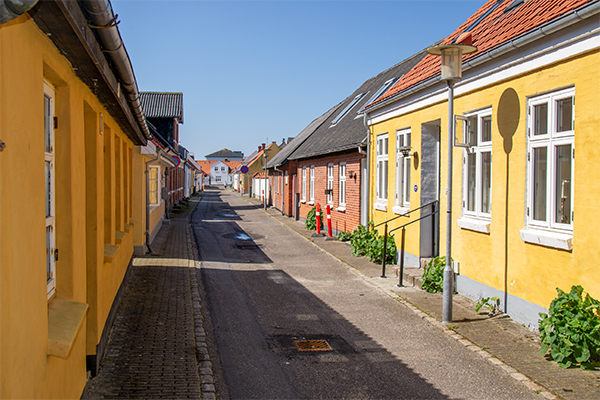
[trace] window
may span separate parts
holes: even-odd
[[[328,191],[327,198],[327,204],[333,204],[333,188],[334,172],[334,168],[333,164],[328,164],[327,169],[327,187]]]
[[[566,232],[572,232],[573,211],[574,143],[574,89],[568,89],[530,99],[528,103],[528,109],[527,188],[527,199],[526,220],[529,227]]]
[[[487,109],[478,112],[466,115],[467,121],[465,122],[470,148],[463,151],[463,216],[468,216],[487,219],[491,219],[491,202],[492,134],[492,120],[491,109]]]
[[[221,167],[221,172],[225,172],[226,168],[225,167]]]
[[[395,197],[395,204],[398,212],[405,212],[405,209],[410,207],[410,180],[411,158],[410,154],[411,138],[411,132],[409,128],[397,131],[396,136],[396,174]]]
[[[315,169],[314,165],[310,165],[310,186],[309,190],[310,200],[311,203],[314,203],[315,199]]]
[[[159,201],[159,192],[160,188],[159,181],[160,174],[159,173],[159,167],[150,167],[149,174],[149,197],[151,205],[158,205]]]
[[[221,177],[222,176],[219,175],[215,176],[215,182],[221,182]]]
[[[285,174],[285,185],[288,185],[288,172],[286,169]]]
[[[365,94],[360,94],[356,96],[355,97],[334,119],[331,124],[331,126],[335,126],[360,100],[364,95]]]
[[[45,151],[44,155],[45,159],[45,201],[46,253],[47,287],[47,298],[49,299],[54,295],[56,287],[56,279],[55,240],[56,236],[55,205],[55,150],[54,146],[55,142],[54,123],[54,88],[44,81],[44,145]]]
[[[306,168],[304,165],[302,168],[302,202],[306,202]]]
[[[387,206],[388,168],[388,133],[377,136],[376,142],[376,200],[374,206],[377,209],[385,211]]]
[[[339,209],[345,209],[346,205],[346,163],[340,163],[339,168]]]
[[[364,104],[368,105],[376,100],[390,88],[398,79],[396,78],[392,78],[385,82],[381,88]]]

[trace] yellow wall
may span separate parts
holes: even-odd
[[[126,224],[132,216],[132,172],[133,144],[88,87],[77,78],[71,65],[28,17],[23,16],[0,27],[0,137],[7,145],[0,155],[0,300],[1,325],[0,330],[0,398],[79,398],[86,382],[86,355],[93,355],[115,295],[121,283],[132,253],[132,233],[126,234],[112,263],[104,263],[105,198],[103,145],[105,138],[100,132],[100,114],[103,119],[104,135],[110,133],[111,144],[120,143],[120,151],[111,153],[112,178],[109,187],[111,225],[122,230],[128,230]],[[70,299],[89,307],[66,358],[48,355],[49,326],[53,321],[49,318],[46,288],[45,201],[43,90],[44,79],[55,87],[55,110],[58,126],[55,131],[56,215],[56,246],[59,251],[56,273],[57,280],[55,299]],[[110,235],[112,244],[116,243],[114,230]],[[120,164],[119,175],[113,168]]]
[[[594,221],[600,220],[600,210],[597,205],[600,192],[600,164],[596,153],[600,132],[600,115],[597,98],[600,81],[597,73],[600,69],[600,56],[597,50],[536,71],[456,97],[454,113],[458,115],[485,107],[492,106],[492,208],[491,232],[487,234],[460,228],[455,221],[461,216],[462,186],[462,149],[455,148],[453,154],[453,197],[452,258],[460,263],[460,274],[500,291],[505,287],[505,254],[508,255],[507,288],[509,294],[545,308],[556,297],[556,287],[569,291],[571,286],[580,284],[595,298],[600,298],[600,273],[596,261],[600,256],[600,242]],[[568,251],[527,243],[521,239],[520,232],[525,223],[526,144],[527,97],[571,85],[575,86],[575,124],[574,201],[573,250]],[[390,160],[389,164],[388,213],[370,209],[371,218],[377,223],[393,217],[395,170],[394,166],[395,132],[399,129],[411,127],[413,151],[420,152],[421,140],[421,124],[436,119],[441,119],[441,180],[440,254],[445,255],[445,221],[446,199],[444,192],[447,180],[447,101],[375,124],[371,128],[371,144],[380,133],[389,133]],[[519,122],[512,141],[512,149],[507,157],[498,126],[498,105],[503,92],[511,88],[517,93],[519,101]],[[406,249],[412,254],[419,255],[419,232],[417,223],[407,230]],[[375,200],[375,149],[372,145],[371,186],[371,205]],[[420,167],[411,172],[411,185],[421,184]],[[420,193],[411,192],[411,209],[419,206]],[[401,218],[402,223],[409,222],[407,218]],[[396,234],[397,244],[400,236]]]

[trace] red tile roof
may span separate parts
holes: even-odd
[[[504,10],[514,2],[505,0],[485,17],[474,27],[470,30],[474,45],[478,47],[478,52],[463,56],[463,61],[485,52],[516,37],[572,11],[577,8],[593,1],[594,0],[529,0],[505,14]],[[441,71],[441,61],[439,56],[427,55],[410,71],[373,104],[389,98],[418,83],[434,76]],[[497,3],[497,0],[488,0],[483,6],[463,23],[450,35],[440,42],[440,44],[449,44]]]

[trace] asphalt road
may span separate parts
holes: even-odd
[[[219,398],[244,399],[313,399],[336,398],[371,399],[537,399],[541,397],[437,329],[376,287],[368,283],[361,274],[325,252],[229,190],[209,188],[191,219],[200,253],[208,335],[215,366],[215,382]],[[310,351],[299,351],[306,345]]]

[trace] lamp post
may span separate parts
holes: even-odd
[[[477,52],[477,47],[470,44],[447,44],[445,45],[432,46],[426,50],[429,54],[441,56],[441,80],[445,80],[448,85],[448,156],[447,201],[446,253],[446,264],[444,270],[442,323],[448,323],[452,322],[452,305],[453,285],[454,275],[452,266],[451,249],[452,213],[452,178],[454,130],[454,83],[462,79],[462,55]]]
[[[268,210],[267,209],[267,189],[268,185],[267,170],[267,158],[268,156],[267,151],[268,151],[266,147],[264,149],[264,175],[265,173],[264,182],[264,207],[264,211]],[[268,143],[268,138],[267,141]]]

